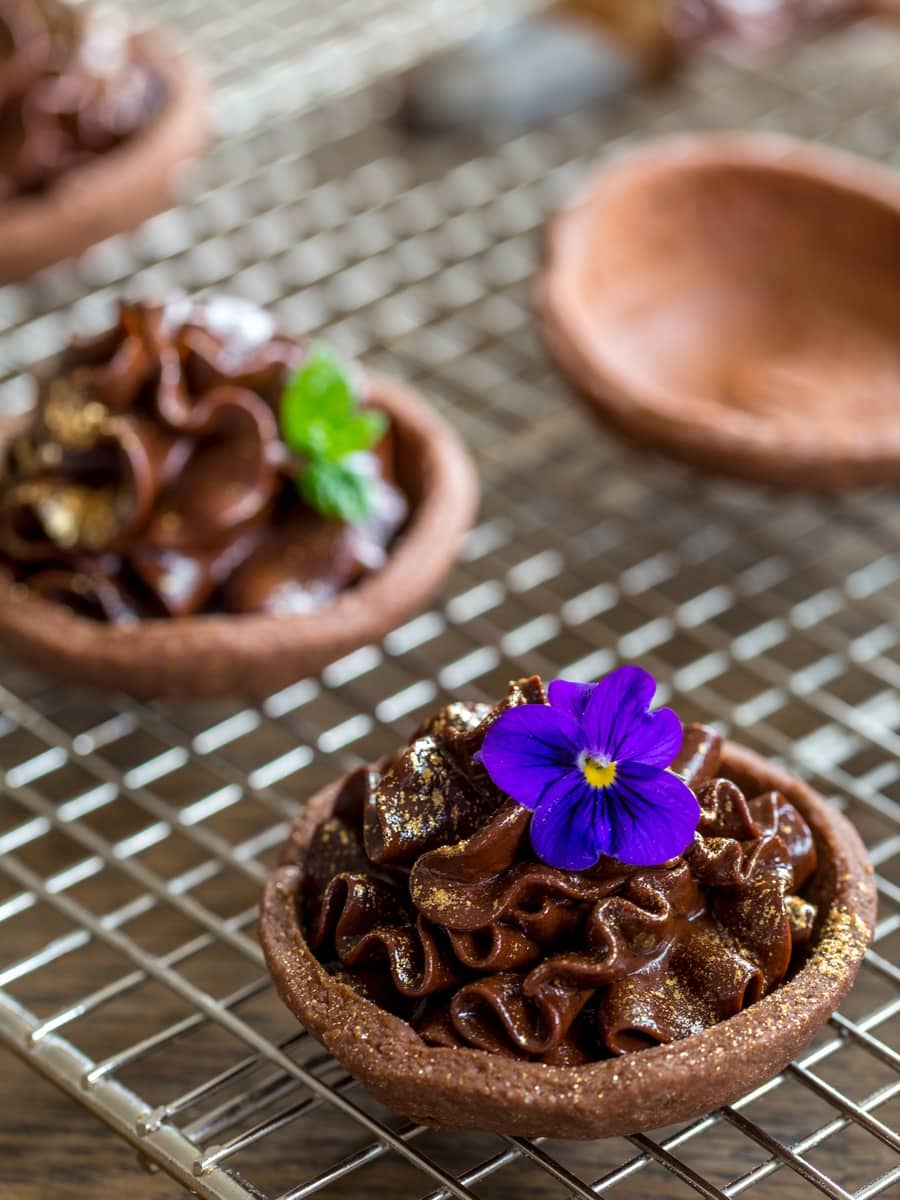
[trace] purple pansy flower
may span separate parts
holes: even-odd
[[[556,680],[548,686],[549,705],[533,704],[512,708],[501,715],[486,733],[480,756],[495,785],[532,812],[531,839],[536,855],[549,865],[566,870],[584,870],[594,865],[603,854],[633,866],[655,866],[682,853],[691,841],[701,814],[696,796],[678,776],[666,770],[680,751],[683,735],[681,721],[671,709],[648,710],[656,689],[654,677],[640,668],[625,665],[593,685]]]

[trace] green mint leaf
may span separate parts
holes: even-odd
[[[315,510],[325,517],[355,524],[368,517],[372,504],[372,492],[369,480],[345,464],[314,460],[309,462],[298,480],[298,488],[304,500]]]
[[[305,361],[289,380],[282,396],[280,408],[280,426],[282,438],[292,452],[305,457],[335,464],[349,454],[370,449],[386,432],[387,420],[382,413],[361,408],[346,368],[328,347],[320,343],[313,346]]]
[[[305,501],[323,516],[356,524],[369,514],[373,500],[371,484],[349,461],[348,456],[371,449],[384,435],[389,422],[383,413],[360,406],[350,376],[342,363],[326,345],[316,343],[298,370],[291,376],[282,395],[279,415],[281,435],[288,448],[303,460],[302,471],[297,481],[298,488]]]

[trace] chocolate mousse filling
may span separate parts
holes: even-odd
[[[802,959],[816,925],[816,904],[803,896],[818,862],[811,829],[795,807],[776,791],[747,796],[733,781],[719,776],[721,739],[713,730],[691,725],[673,768],[695,792],[703,814],[694,840],[681,857],[654,868],[633,868],[605,856],[589,871],[565,872],[537,860],[529,840],[530,811],[502,795],[477,759],[486,729],[510,705],[546,703],[541,683],[534,678],[517,683],[497,709],[459,703],[437,714],[383,770],[363,769],[345,783],[332,816],[318,827],[310,845],[302,887],[302,911],[308,944],[327,969],[379,1005],[406,1019],[428,1045],[470,1049],[568,1067],[684,1039],[734,1015],[776,989]]]
[[[214,612],[292,614],[312,613],[385,563],[389,546],[406,519],[409,504],[396,482],[391,429],[371,451],[354,455],[356,468],[368,482],[372,508],[356,525],[322,516],[303,501],[296,485],[303,466],[281,439],[277,406],[287,382],[309,353],[304,343],[279,335],[267,314],[247,303],[219,298],[196,303],[180,299],[164,306],[123,303],[117,326],[95,340],[71,346],[42,385],[30,423],[7,444],[0,467],[0,563],[33,593],[96,620],[117,624]]]

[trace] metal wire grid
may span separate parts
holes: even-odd
[[[406,66],[434,48],[467,33],[494,8],[483,0],[378,0],[331,0],[327,5],[306,0],[150,0],[150,4],[128,0],[124,6],[134,8],[142,21],[165,24],[188,39],[209,65],[215,77],[217,115],[223,132],[233,133],[257,128],[262,120],[302,110],[320,98],[363,85],[379,75]],[[533,7],[540,0],[513,0],[517,8]]]
[[[145,1158],[203,1197],[577,1197],[879,1196],[900,1192],[900,873],[900,633],[897,629],[900,509],[887,492],[835,502],[707,483],[669,464],[631,454],[588,421],[548,363],[533,327],[529,294],[544,219],[597,155],[653,130],[719,125],[790,128],[890,158],[900,126],[900,92],[892,71],[900,40],[879,27],[860,27],[762,71],[708,58],[664,93],[636,98],[607,118],[580,116],[491,147],[407,146],[372,119],[373,93],[356,94],[296,118],[276,117],[226,137],[203,172],[195,201],[23,288],[0,294],[0,357],[11,403],[21,398],[16,373],[78,330],[100,327],[125,280],[133,291],[226,286],[269,305],[294,329],[324,331],[344,350],[420,383],[473,443],[487,484],[483,515],[438,605],[387,637],[257,705],[150,705],[56,688],[9,662],[0,685],[0,924],[0,1032],[8,1046],[102,1117]],[[586,1144],[433,1133],[381,1110],[293,1023],[272,994],[254,935],[256,900],[299,800],[352,764],[382,754],[446,696],[492,697],[521,672],[597,677],[621,658],[646,663],[671,689],[683,714],[741,730],[742,739],[789,762],[845,807],[870,845],[882,902],[875,946],[847,1003],[800,1063],[728,1110],[653,1136]],[[223,76],[250,69],[216,34],[242,25],[209,20],[221,5],[185,4]],[[245,5],[248,31],[284,3]]]

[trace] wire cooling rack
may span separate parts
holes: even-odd
[[[419,384],[471,442],[486,482],[483,514],[436,605],[387,637],[254,706],[224,703],[158,705],[58,688],[8,661],[0,674],[0,1034],[8,1047],[102,1118],[150,1164],[209,1200],[330,1198],[675,1197],[870,1197],[900,1195],[900,629],[900,505],[886,490],[835,501],[708,482],[672,464],[628,451],[587,418],[543,353],[530,306],[543,222],[595,160],[646,134],[691,127],[785,128],[889,159],[900,154],[900,37],[877,25],[862,25],[761,68],[708,56],[663,91],[633,97],[611,115],[579,115],[497,144],[408,144],[379,121],[379,89],[319,101],[313,40],[336,28],[349,47],[330,83],[343,91],[452,32],[474,5],[408,6],[376,0],[320,6],[289,0],[162,0],[151,12],[176,21],[218,69],[222,138],[184,206],[0,298],[0,365],[8,404],[23,400],[19,371],[79,332],[102,327],[117,293],[224,287],[270,306],[290,328],[327,334],[339,348]],[[879,872],[880,915],[875,944],[845,1005],[802,1059],[753,1095],[704,1119],[646,1136],[583,1144],[432,1132],[381,1109],[291,1019],[272,993],[255,936],[256,901],[299,801],[339,773],[396,745],[422,715],[450,696],[494,697],[525,671],[595,678],[623,658],[650,666],[687,719],[712,720],[807,776],[852,816]]]

